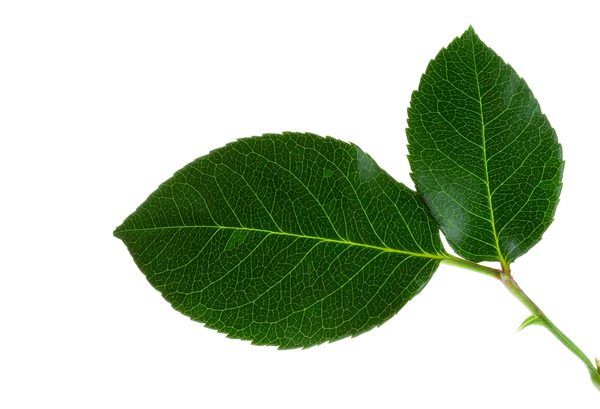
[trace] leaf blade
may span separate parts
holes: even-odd
[[[160,186],[114,233],[126,244],[136,262],[148,279],[177,310],[232,337],[250,340],[257,344],[277,345],[282,348],[304,347],[359,334],[382,323],[393,315],[426,284],[444,255],[436,226],[417,195],[382,171],[369,156],[353,145],[315,135],[287,133],[239,140],[189,164]]]
[[[552,221],[560,193],[563,164],[562,152],[555,133],[525,81],[470,29],[456,39],[430,62],[417,90],[412,95],[407,131],[410,162],[414,181],[454,250],[463,257],[473,261],[499,261],[506,266],[535,245]]]

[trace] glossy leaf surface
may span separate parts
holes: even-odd
[[[192,162],[159,187],[114,233],[125,242],[134,259],[149,281],[177,310],[230,336],[285,348],[305,347],[361,333],[386,321],[425,286],[444,255],[437,228],[426,207],[416,194],[381,170],[371,158],[354,145],[310,134],[285,133],[239,140]]]
[[[563,164],[561,149],[554,131],[525,81],[491,49],[484,44],[471,28],[443,50],[430,62],[417,90],[412,97],[408,122],[409,157],[413,180],[454,250],[462,256],[473,261],[499,261],[506,265],[524,253],[540,240],[543,233],[551,223],[559,197]]]

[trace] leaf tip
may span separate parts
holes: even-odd
[[[473,37],[474,39],[478,39],[479,38],[477,34],[472,25],[469,25],[467,29],[462,35],[468,37],[466,38]]]
[[[113,236],[119,239],[122,239],[122,236],[123,224],[121,224],[113,230]]]

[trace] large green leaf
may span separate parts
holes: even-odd
[[[540,240],[543,233],[551,223],[559,197],[563,164],[561,149],[555,133],[525,81],[470,29],[456,39],[430,62],[417,90],[412,97],[408,122],[409,158],[415,183],[452,247],[462,256],[474,261],[499,261],[506,265],[524,253]]]
[[[437,228],[426,207],[416,194],[381,170],[373,160],[356,146],[333,139],[309,134],[286,133],[239,140],[192,162],[159,187],[114,233],[125,242],[137,264],[151,283],[179,311],[233,337],[286,348],[305,347],[361,333],[387,320],[425,286],[444,255]]]

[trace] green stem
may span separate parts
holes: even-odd
[[[518,285],[511,275],[509,269],[501,272],[500,276],[501,280],[505,286],[533,315],[537,316],[540,320],[539,324],[545,327],[551,333],[566,347],[584,363],[590,374],[592,382],[600,391],[600,371],[575,343],[560,330],[554,324],[546,315],[527,295]]]
[[[448,264],[454,265],[484,274],[500,280],[511,293],[535,316],[539,318],[538,324],[544,327],[575,355],[581,360],[588,370],[593,383],[600,391],[600,368],[596,367],[580,348],[558,328],[554,324],[546,315],[527,295],[516,282],[512,276],[508,265],[502,262],[502,270],[497,269],[485,266],[451,255],[447,255],[442,261]]]
[[[448,257],[443,259],[442,261],[449,264],[465,268],[474,271],[485,274],[492,277],[497,279],[501,279],[501,271],[497,269],[478,264],[479,263],[471,262],[448,254]]]

